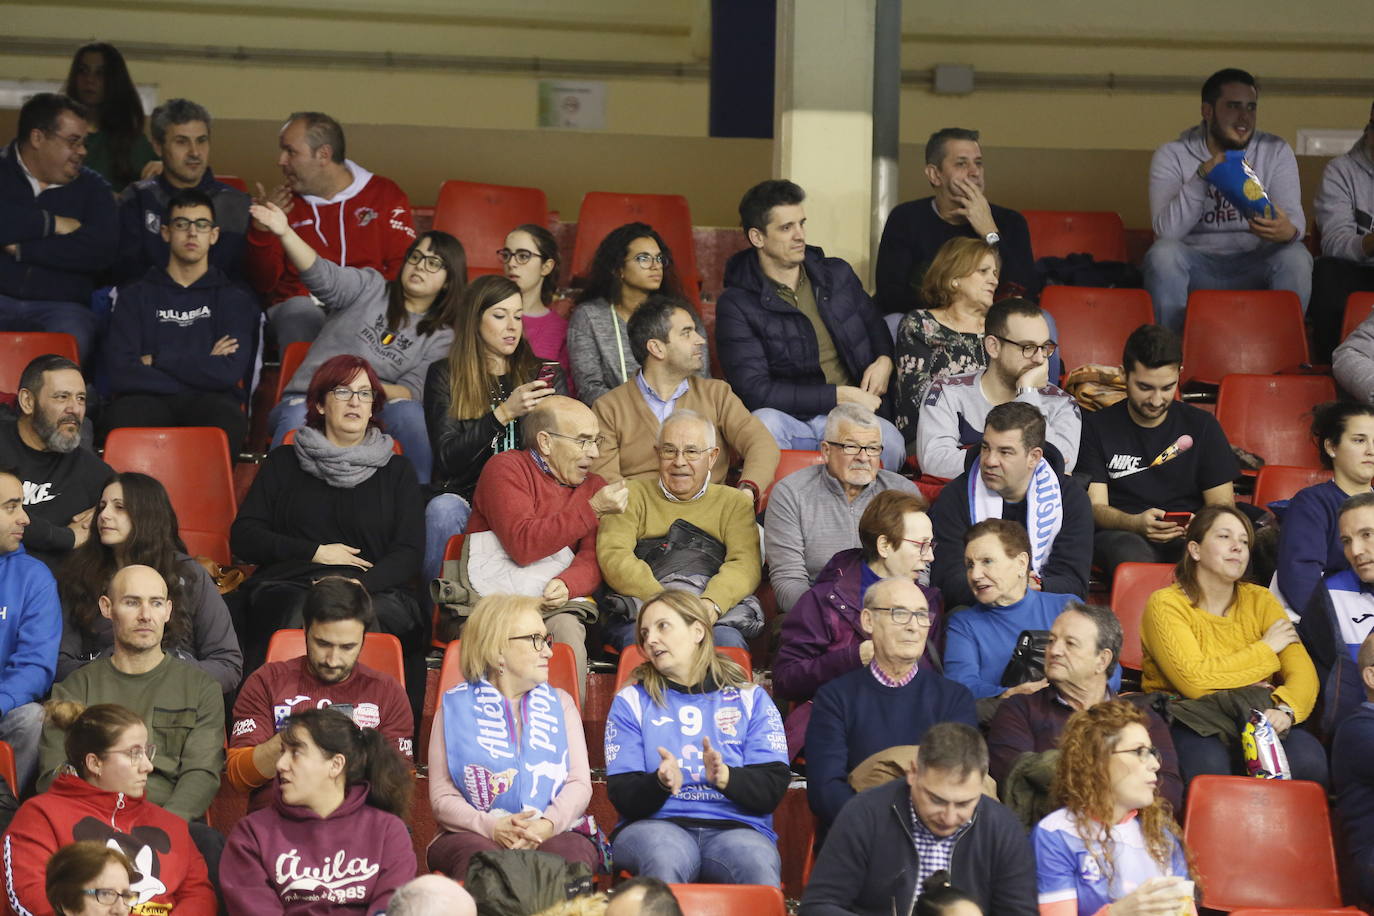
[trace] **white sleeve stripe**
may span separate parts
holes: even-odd
[[[3,856],[5,879],[9,902],[12,909],[17,916],[32,916],[31,912],[21,905],[14,887],[14,882],[12,857],[11,836],[7,834],[4,838],[4,845]]]
[[[1054,891],[1043,892],[1038,895],[1038,902],[1041,904],[1046,904],[1064,901],[1077,900],[1077,893],[1076,889],[1071,887],[1066,889]]]

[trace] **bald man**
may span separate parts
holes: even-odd
[[[611,894],[604,916],[683,916],[680,906],[668,885],[660,879],[646,876],[638,876],[617,886]]]
[[[449,878],[438,874],[428,874],[412,879],[394,892],[385,911],[386,916],[477,916],[476,904],[473,898],[461,885]]]
[[[570,645],[576,661],[580,692],[585,693],[586,663],[585,624],[595,620],[598,612],[590,596],[602,582],[596,554],[596,536],[601,518],[624,512],[628,498],[624,481],[609,485],[590,470],[602,441],[596,416],[582,402],[563,396],[548,396],[526,416],[523,429],[525,448],[496,454],[485,464],[474,494],[456,600],[443,603],[439,634],[451,638],[462,620],[483,594],[516,594],[541,598],[547,627],[555,642]]]

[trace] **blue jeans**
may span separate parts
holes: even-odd
[[[34,782],[39,766],[39,745],[46,714],[41,703],[31,702],[17,706],[0,718],[0,739],[9,743],[13,750],[16,768],[16,775],[20,785],[10,787],[16,797],[26,797]]]
[[[1306,312],[1312,285],[1313,258],[1302,243],[1281,245],[1265,244],[1251,251],[1227,255],[1208,254],[1180,240],[1161,239],[1154,242],[1145,257],[1143,268],[1145,286],[1153,300],[1157,323],[1182,333],[1189,291],[1207,289],[1230,290],[1263,289],[1288,290],[1297,293]]]
[[[604,623],[602,633],[604,642],[620,650],[635,643],[635,621],[625,619],[618,616],[612,616]],[[734,647],[748,650],[748,643],[740,630],[728,625],[717,624],[712,627],[713,640],[717,647]]]
[[[751,414],[762,422],[775,439],[780,448],[789,449],[819,451],[819,444],[823,440],[827,416],[822,414],[804,421],[774,408],[760,408]],[[894,471],[900,469],[906,460],[906,450],[904,437],[890,421],[877,417],[882,433],[882,468]]]
[[[1185,790],[1195,776],[1203,774],[1226,775],[1243,775],[1238,741],[1236,748],[1229,748],[1216,736],[1203,737],[1182,724],[1175,724],[1171,729]],[[1293,779],[1314,781],[1326,788],[1329,784],[1329,767],[1326,754],[1320,742],[1310,733],[1299,727],[1293,727],[1285,738],[1281,740]]]
[[[470,503],[458,494],[443,493],[434,497],[426,506],[425,513],[426,542],[424,564],[422,568],[425,585],[440,575],[447,542],[452,535],[464,533],[472,510]]]
[[[381,417],[385,430],[399,442],[405,456],[413,466],[422,485],[429,483],[432,467],[432,453],[422,403],[412,399],[389,400],[383,409]],[[304,396],[288,396],[271,409],[268,419],[268,427],[271,432],[273,448],[279,446],[287,432],[305,425],[306,409]]]
[[[613,844],[612,853],[615,871],[623,869],[635,875],[659,878],[667,883],[693,883],[750,884],[780,886],[780,857],[775,843],[751,827],[729,828],[683,827],[665,820],[649,818],[630,823],[617,834]]]
[[[98,326],[98,318],[87,304],[67,302],[32,300],[22,300],[0,295],[0,331],[12,332],[33,331],[70,334],[75,338],[82,364],[86,363],[91,354]]]

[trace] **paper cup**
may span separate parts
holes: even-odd
[[[1195,900],[1194,896],[1195,892],[1195,883],[1191,880],[1183,880],[1178,886],[1178,890],[1181,897],[1180,907],[1178,911],[1179,916],[1191,916],[1195,911]]]

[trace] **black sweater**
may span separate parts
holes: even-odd
[[[30,520],[22,541],[27,551],[44,562],[55,572],[75,544],[75,534],[67,527],[74,516],[96,505],[106,483],[115,472],[86,447],[79,447],[68,453],[34,450],[24,443],[19,433],[17,420],[6,418],[0,421],[0,466],[9,466],[16,470],[24,486],[24,507]]]
[[[424,550],[423,500],[414,468],[404,456],[395,456],[362,484],[346,489],[334,487],[302,470],[292,444],[275,448],[262,464],[231,529],[231,545],[235,555],[260,567],[253,576],[268,579],[309,579],[325,574],[344,574],[358,578],[371,593],[407,585],[419,572]],[[353,567],[326,567],[313,562],[312,557],[320,544],[341,543],[358,548],[362,558],[375,564],[365,572]]]

